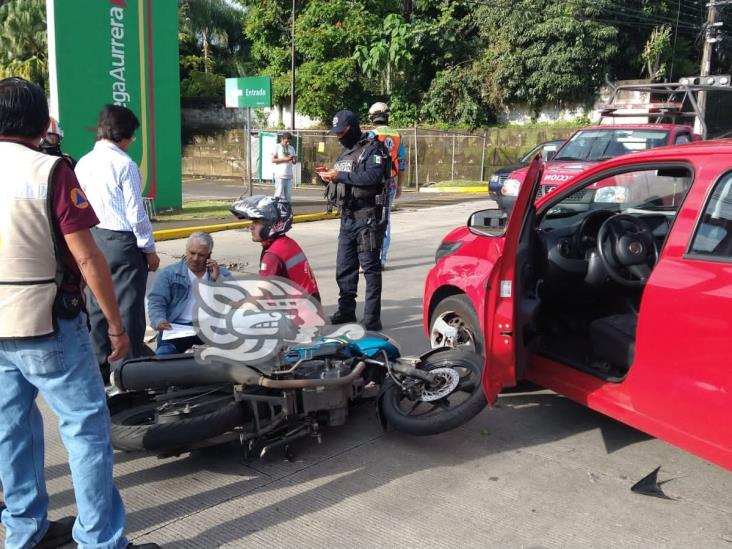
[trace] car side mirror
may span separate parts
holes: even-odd
[[[505,210],[497,208],[491,208],[489,209],[481,210],[473,213],[469,219],[467,225],[470,230],[479,234],[487,236],[502,236],[505,232],[509,216]]]

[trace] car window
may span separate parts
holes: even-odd
[[[628,129],[595,129],[580,131],[573,135],[553,160],[584,161],[599,161],[604,160],[632,152],[647,150],[667,144],[669,132],[662,130]]]
[[[676,136],[675,140],[675,144],[686,144],[691,142],[690,136],[687,134],[681,134]]]
[[[690,250],[691,253],[727,259],[732,258],[732,171],[720,179],[709,198],[696,231]]]
[[[552,206],[547,213],[547,217],[566,216],[597,209],[611,210],[623,213],[663,212],[671,216],[676,214],[693,180],[690,171],[682,166],[672,168],[633,170],[601,179],[576,191]]]

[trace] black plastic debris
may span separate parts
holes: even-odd
[[[659,466],[649,474],[640,480],[631,487],[631,491],[643,495],[657,497],[663,499],[674,500],[665,494],[660,486],[668,481],[659,482],[657,478],[661,467]]]

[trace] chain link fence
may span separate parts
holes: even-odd
[[[399,129],[406,151],[406,187],[415,189],[446,182],[461,182],[476,185],[486,183],[492,173],[497,169],[513,162],[536,144],[549,140],[566,138],[575,130],[564,128],[541,128],[537,129],[501,128],[471,133],[466,132],[446,131],[415,127]],[[183,177],[205,177],[209,178],[242,177],[246,174],[244,138],[244,130],[222,130],[214,132],[195,132],[184,137],[183,156]],[[301,166],[301,181],[305,184],[319,184],[315,166],[331,166],[342,149],[336,137],[323,130],[294,130]],[[252,174],[257,174],[255,154]]]

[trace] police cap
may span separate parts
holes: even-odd
[[[353,127],[358,125],[358,118],[356,114],[349,110],[342,110],[337,112],[332,121],[332,127],[329,131],[329,133],[338,134],[346,130],[349,126]]]

